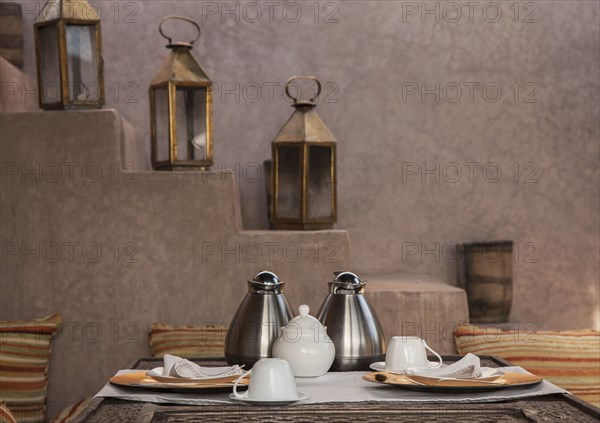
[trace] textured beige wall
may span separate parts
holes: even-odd
[[[253,167],[270,155],[269,142],[292,111],[281,95],[282,84],[291,74],[316,74],[328,87],[328,101],[317,109],[339,141],[339,228],[348,229],[352,242],[352,263],[358,271],[380,272],[400,270],[427,273],[455,283],[454,245],[458,242],[492,239],[512,239],[517,242],[515,262],[515,298],[512,319],[558,329],[599,326],[599,168],[599,2],[579,1],[500,2],[496,3],[480,2],[470,10],[467,3],[385,1],[321,2],[316,24],[313,2],[255,2],[227,2],[155,1],[95,2],[103,17],[108,106],[116,108],[148,138],[146,87],[167,51],[155,28],[161,16],[179,13],[203,22],[204,33],[193,52],[219,86],[215,107],[215,158],[221,168],[240,169],[244,224],[249,228],[266,227],[263,180],[254,181]],[[25,71],[34,75],[31,30],[26,30]],[[439,95],[405,95],[407,89],[435,88],[439,82]],[[36,1],[26,2],[26,28],[30,28]],[[262,87],[262,98],[252,103],[255,93],[252,82]],[[233,93],[221,98],[222,88],[237,90],[239,99]],[[275,101],[269,99],[268,85],[274,83]],[[256,7],[262,8],[262,17],[254,24]],[[421,15],[424,10],[439,10],[437,23],[435,14]],[[428,175],[423,168],[434,169],[439,162],[439,171]],[[300,5],[303,15],[293,24],[297,10]],[[226,8],[240,13],[222,16]],[[333,11],[336,22],[324,22]],[[495,103],[496,86],[503,92]],[[457,85],[463,93],[455,103]],[[494,183],[498,166],[503,175]],[[455,4],[463,14],[457,18]],[[269,6],[274,14],[270,23]]]

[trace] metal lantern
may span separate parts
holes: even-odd
[[[151,156],[154,169],[161,170],[204,170],[213,165],[212,136],[212,81],[191,54],[193,43],[200,37],[201,31],[197,23],[187,18],[178,16],[167,16],[159,24],[159,33],[169,41],[167,47],[171,52],[152,81],[149,89],[151,117]],[[181,20],[193,24],[197,30],[197,37],[189,42],[172,42],[171,38],[165,35],[162,28],[164,22],[171,19]]]
[[[307,77],[295,76],[286,81],[285,94],[293,101],[294,112],[272,142],[272,179],[271,222],[276,229],[296,229],[307,230],[332,228],[336,220],[336,139],[315,111],[316,104],[314,100],[321,91],[321,84],[318,79],[312,76]],[[317,94],[308,101],[300,101],[289,93],[290,84],[297,79],[308,79],[316,81],[317,87]]]
[[[45,110],[99,108],[105,103],[100,24],[100,18],[93,7],[85,0],[49,0],[44,6],[34,23],[39,101],[40,107]]]

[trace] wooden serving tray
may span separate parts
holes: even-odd
[[[478,392],[515,387],[520,387],[532,385],[542,382],[543,378],[534,375],[509,372],[503,375],[481,379],[439,379],[414,375],[405,375],[386,372],[373,372],[363,376],[363,379],[370,382],[381,384],[386,384],[408,389],[423,391],[455,393]]]
[[[113,384],[126,387],[153,390],[180,392],[231,392],[233,387],[233,382],[189,382],[185,383],[181,382],[164,382],[158,381],[147,375],[145,370],[113,376],[109,381]],[[249,378],[243,378],[238,385],[241,391],[248,388]]]

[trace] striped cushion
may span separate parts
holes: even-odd
[[[59,314],[29,321],[0,321],[0,400],[5,401],[19,423],[41,422],[45,421],[46,407],[47,375],[51,349],[51,338],[61,326],[62,320]]]
[[[600,332],[588,330],[572,331],[539,331],[535,333],[528,330],[501,330],[489,327],[485,328],[474,326],[461,326],[455,333],[457,348],[460,354],[472,353],[480,355],[493,355],[501,357],[568,390],[574,395],[597,406],[600,406]]]
[[[92,398],[86,398],[66,408],[58,415],[52,419],[51,423],[70,423],[74,421],[78,416],[87,406],[91,402]]]
[[[186,326],[176,328],[167,324],[154,323],[151,328],[149,335],[149,343],[154,357],[162,357],[166,354],[187,358],[201,358],[224,357],[224,342],[227,331],[227,327],[222,324],[205,324],[201,326]]]
[[[17,423],[17,421],[14,416],[8,408],[5,403],[0,403],[0,423]]]

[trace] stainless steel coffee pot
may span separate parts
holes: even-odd
[[[281,328],[286,325],[293,316],[289,305],[283,293],[285,282],[281,281],[275,274],[269,271],[260,271],[252,280],[248,281],[248,291],[231,322],[225,340],[225,357],[228,364],[244,364],[246,369],[250,369],[258,359],[271,357],[273,343],[280,335]]]
[[[371,363],[385,360],[386,344],[384,333],[375,312],[364,295],[365,281],[361,281],[357,275],[351,272],[346,271],[342,272],[335,272],[335,280],[329,283],[330,292],[321,306],[318,315],[318,319],[327,329],[327,333],[334,343],[336,352],[332,370],[343,371],[353,371],[368,370]]]

